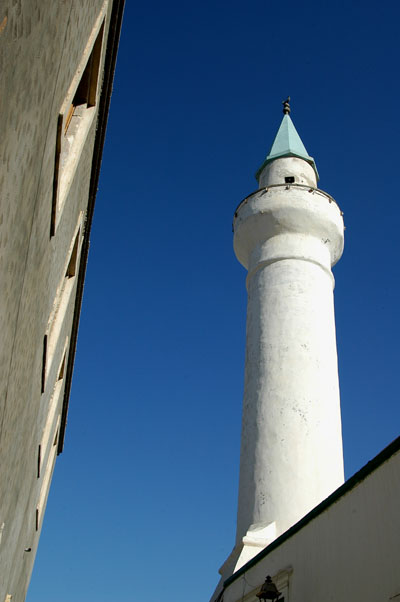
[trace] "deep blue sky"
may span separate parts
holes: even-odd
[[[398,161],[399,35],[400,5],[396,2],[316,2],[216,1],[127,2],[94,223],[64,453],[58,458],[27,602],[154,602],[205,602],[217,583],[217,570],[234,545],[246,315],[245,272],[233,255],[231,221],[236,205],[257,186],[253,175],[265,157],[281,120],[281,100],[292,95],[292,117],[309,153],[317,160],[321,188],[333,195],[344,212],[346,231],[345,253],[335,270],[335,295],[346,475],[350,476],[399,434],[399,226]]]

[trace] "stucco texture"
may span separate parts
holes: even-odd
[[[38,0],[7,0],[0,6],[0,73],[1,81],[0,110],[2,129],[0,153],[0,330],[2,337],[0,358],[0,601],[10,594],[14,602],[24,601],[39,537],[42,516],[37,530],[36,510],[40,493],[43,489],[43,474],[38,478],[38,450],[66,343],[71,329],[76,285],[70,298],[59,330],[51,364],[42,394],[43,340],[65,270],[79,218],[86,211],[96,124],[95,118],[87,137],[56,233],[51,238],[50,233],[57,125],[59,111],[78,66],[87,41],[103,5],[103,0],[88,0],[81,2],[57,2]],[[105,39],[109,20],[106,16]],[[62,405],[62,391],[57,404]]]

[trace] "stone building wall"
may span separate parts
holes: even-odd
[[[80,270],[81,251],[87,240],[87,210],[104,66],[107,52],[107,37],[115,3],[111,0],[60,1],[44,0],[5,0],[0,7],[0,114],[2,129],[0,140],[0,509],[0,602],[8,598],[15,602],[24,602],[39,538],[47,495],[57,454],[68,363],[76,318],[75,298]],[[73,126],[66,127],[67,114],[59,118],[63,105],[68,110],[85,67],[85,57],[89,57],[104,16],[96,101],[86,124],[87,134],[77,145],[71,147],[77,158],[65,168],[71,171],[72,183],[54,221],[54,206],[58,204],[54,185],[57,143],[65,144]],[[80,123],[74,112],[73,123]]]

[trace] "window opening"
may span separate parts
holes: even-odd
[[[63,380],[66,363],[68,344],[68,339],[67,339],[64,347],[63,358],[60,364],[57,380],[54,387],[53,393],[48,406],[47,413],[40,443],[40,472],[42,473],[43,466],[47,461],[51,448],[55,445],[56,437],[58,438],[58,434],[55,437],[54,433],[58,433],[59,430],[56,425],[59,419],[59,408],[61,396],[63,388]]]
[[[47,342],[48,338],[46,334],[43,339],[43,346],[42,361],[42,365],[41,386],[41,392],[43,393],[45,389],[46,375],[47,353]]]
[[[38,447],[37,462],[37,478],[40,478],[41,462],[41,446],[39,443]]]
[[[97,36],[97,37],[91,53],[79,83],[65,118],[64,135],[66,135],[71,124],[73,117],[80,117],[83,109],[95,106],[96,102],[96,97],[102,41],[104,26],[104,21]]]
[[[64,377],[65,364],[66,360],[66,356],[64,353],[64,355],[60,369],[57,380],[58,381],[62,380]]]
[[[53,444],[53,446],[56,446],[58,443],[59,433],[59,429],[57,429],[54,439]]]
[[[80,228],[79,228],[75,238],[73,249],[71,253],[70,261],[69,261],[66,272],[65,277],[68,278],[74,277],[76,274],[76,270],[78,253],[78,249],[80,232]]]
[[[51,476],[54,468],[56,458],[57,448],[56,444],[51,446],[47,459],[42,482],[39,494],[39,497],[36,508],[36,529],[38,532],[40,523],[42,519],[43,512],[45,507],[47,497],[50,485]],[[54,439],[51,439],[52,442],[58,440],[58,436],[60,421],[60,415],[55,426],[55,432],[56,434]]]
[[[68,254],[61,273],[62,277],[58,285],[52,309],[47,324],[47,348],[46,371],[46,379],[52,369],[54,357],[61,358],[57,350],[64,323],[69,311],[70,306],[75,290],[75,282],[79,269],[79,261],[83,238],[83,219],[84,213],[81,212],[70,244]],[[52,378],[52,382],[63,378],[65,364],[59,368],[59,372],[55,373]]]
[[[50,229],[50,236],[54,236],[62,213],[69,190],[73,180],[88,133],[96,112],[97,97],[105,22],[105,15],[107,8],[107,0],[106,0],[93,28],[81,60],[63,103],[58,117],[53,186],[53,193]]]

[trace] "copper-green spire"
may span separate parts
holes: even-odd
[[[319,176],[314,159],[309,155],[290,117],[290,104],[289,106],[290,97],[283,102],[284,108],[283,107],[284,116],[271,148],[266,158],[256,174],[257,181],[265,166],[272,161],[279,158],[292,156],[301,158],[308,162],[314,169],[318,180]]]

